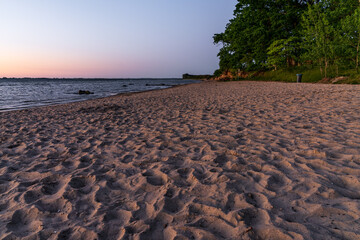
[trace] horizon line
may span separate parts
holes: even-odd
[[[147,79],[182,79],[182,77],[1,77],[0,79],[91,79],[95,80],[106,79],[112,80],[111,79],[115,80],[120,79],[132,79],[136,80]]]

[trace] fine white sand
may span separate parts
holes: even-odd
[[[118,96],[77,103],[0,113],[0,239],[293,239],[360,239],[360,86],[253,82],[204,82],[163,90]]]

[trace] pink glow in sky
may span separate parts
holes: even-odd
[[[0,4],[0,77],[104,77],[108,78],[147,77],[179,77],[184,73],[198,74],[211,73],[218,67],[218,61],[217,54],[219,47],[213,45],[212,35],[224,31],[227,22],[231,17],[237,0],[155,0],[151,1],[145,0],[132,1],[128,0],[111,0],[105,1],[91,0],[63,1],[25,0],[2,0]]]

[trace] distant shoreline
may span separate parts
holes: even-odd
[[[214,77],[212,76],[214,75],[195,75],[189,74],[185,73],[187,74],[183,74],[182,79],[187,80],[191,79],[198,80],[209,80]]]

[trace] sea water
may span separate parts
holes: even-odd
[[[105,97],[122,93],[137,92],[167,88],[172,86],[200,82],[196,80],[170,79],[32,79],[26,79],[2,78],[0,81],[0,111],[14,110],[39,106],[49,105],[72,102],[80,101],[97,98]],[[94,94],[79,94],[79,90],[84,90],[92,92]]]

